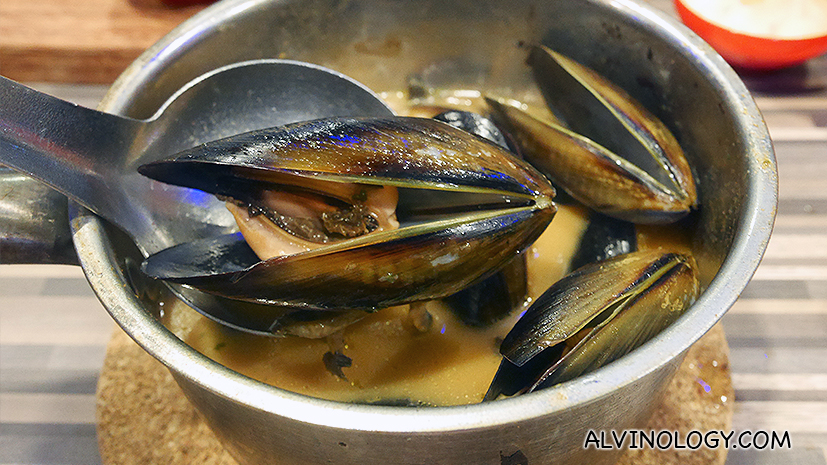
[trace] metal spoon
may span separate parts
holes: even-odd
[[[315,65],[285,60],[256,60],[227,66],[203,75],[187,84],[174,95],[148,120],[138,120],[91,110],[35,91],[0,76],[0,162],[42,181],[116,225],[130,236],[145,256],[176,244],[232,232],[235,223],[222,203],[209,194],[159,183],[138,174],[137,167],[205,142],[248,131],[313,119],[338,116],[389,116],[393,114],[377,96],[364,86],[339,73]],[[245,331],[266,334],[272,321],[266,306],[218,298],[181,286],[171,286],[176,294],[200,312],[225,324]]]

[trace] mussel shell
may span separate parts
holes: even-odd
[[[681,218],[697,207],[697,192],[690,166],[676,138],[662,122],[620,88],[594,71],[546,47],[537,45],[529,48],[528,63],[545,98],[558,121],[542,121],[515,107],[486,98],[492,111],[492,117],[514,137],[523,157],[548,176],[559,187],[583,204],[606,215],[637,223],[671,223]]]
[[[503,268],[487,278],[454,294],[442,300],[460,320],[468,326],[477,327],[486,327],[510,314],[517,307],[525,302],[527,293],[527,268],[524,254],[519,254],[507,263]]]
[[[148,257],[141,268],[149,275],[233,299],[321,310],[359,309],[369,310],[416,301],[440,298],[457,292],[502,267],[507,261],[534,241],[553,218],[554,210],[525,208],[495,216],[487,212],[370,235],[322,247],[303,253],[273,258],[240,270],[215,274],[198,274],[211,265],[198,260],[210,261],[224,251],[215,246],[212,253],[190,243],[170,248]]]
[[[580,239],[577,250],[571,260],[569,266],[569,270],[575,270],[590,263],[604,260],[636,251],[637,245],[636,227],[633,223],[606,216],[592,211],[589,216],[589,222],[587,227]]]
[[[536,388],[546,387],[573,379],[585,373],[610,363],[640,346],[675,321],[694,301],[698,294],[698,283],[693,266],[686,262],[671,269],[643,291],[619,313],[605,324],[594,329],[551,371],[545,379],[538,383]]]
[[[555,284],[532,305],[505,338],[500,348],[504,358],[485,399],[491,400],[502,394],[511,395],[562,382],[611,362],[642,344],[674,321],[693,302],[699,291],[696,266],[691,256],[655,250],[636,252],[582,267]],[[574,344],[568,340],[579,333],[582,339]]]
[[[393,231],[384,231],[342,241],[302,253],[253,262],[249,259],[229,261],[229,269],[219,257],[228,251],[238,249],[237,238],[182,244],[148,257],[141,269],[150,276],[186,285],[229,298],[267,304],[294,306],[309,309],[369,309],[448,296],[491,274],[537,238],[554,216],[553,188],[541,174],[496,145],[445,124],[428,119],[411,118],[321,120],[250,133],[207,144],[181,153],[172,159],[142,166],[140,172],[155,179],[219,194],[237,196],[237,190],[284,184],[300,185],[303,178],[393,186],[465,195],[481,194],[487,201],[504,196],[518,201],[505,202],[460,215],[454,214],[432,221],[419,222]]]
[[[547,102],[558,115],[562,116],[569,128],[614,152],[647,172],[692,207],[696,206],[697,200],[696,188],[689,164],[677,140],[665,124],[619,87],[593,70],[540,44],[530,47],[527,62],[534,72],[535,78]]]
[[[481,115],[472,112],[457,110],[449,110],[434,116],[434,119],[484,138],[506,149],[519,156],[519,150],[514,141],[500,130],[493,121]]]
[[[300,185],[302,177],[337,182],[345,182],[461,192],[510,194],[530,198],[541,196],[553,197],[554,190],[544,177],[528,164],[517,159],[497,145],[441,122],[426,118],[390,117],[386,118],[333,118],[292,124],[238,135],[205,144],[179,153],[170,158],[138,167],[140,173],[159,181],[233,197],[256,186],[284,183]]]
[[[670,223],[682,218],[690,211],[691,205],[683,195],[677,195],[643,170],[593,141],[564,127],[541,121],[515,107],[487,98],[494,119],[505,126],[514,137],[521,149],[522,156],[578,201],[595,210],[609,216],[637,223]]]
[[[582,329],[594,318],[608,309],[616,312],[622,310],[623,305],[653,284],[662,276],[678,266],[685,266],[694,260],[690,257],[675,253],[666,253],[656,250],[631,253],[581,267],[557,282],[535,301],[504,339],[500,351],[506,358],[519,367],[543,350],[567,339]],[[688,266],[694,270],[696,266]]]

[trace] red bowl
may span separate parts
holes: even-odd
[[[827,51],[827,30],[823,36],[795,39],[776,39],[751,35],[732,31],[701,16],[689,8],[680,0],[675,0],[676,9],[681,19],[685,24],[713,47],[727,62],[736,67],[759,70],[774,70],[799,64],[809,59],[818,56]]]

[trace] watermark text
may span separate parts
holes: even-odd
[[[586,435],[583,446],[584,450],[592,448],[601,450],[624,449],[649,449],[664,450],[679,449],[696,450],[701,448],[714,449],[722,447],[726,449],[748,449],[763,450],[788,449],[792,448],[790,436],[788,431],[781,432],[757,430],[734,431],[712,430],[708,431],[692,430],[685,432],[666,430],[617,430],[601,431],[589,430]]]

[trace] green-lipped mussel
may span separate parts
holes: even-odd
[[[242,233],[173,247],[148,258],[142,268],[147,274],[229,298],[275,306],[274,334],[329,338],[324,362],[337,377],[345,379],[352,361],[341,352],[347,344],[329,340],[373,311],[401,304],[413,304],[405,313],[414,334],[433,332],[446,318],[437,313],[436,320],[420,302],[441,299],[467,327],[489,327],[528,307],[525,250],[541,235],[555,215],[554,191],[545,174],[578,202],[599,213],[588,230],[597,237],[574,258],[577,270],[537,297],[501,343],[502,363],[484,399],[518,394],[565,381],[610,362],[636,348],[672,322],[693,302],[699,292],[694,260],[688,253],[649,248],[636,252],[634,223],[670,224],[697,208],[697,196],[690,168],[677,142],[663,124],[618,88],[588,69],[545,47],[531,47],[528,62],[556,118],[545,122],[497,99],[487,98],[492,120],[463,112],[442,113],[437,119],[402,117],[378,119],[342,118],[301,123],[234,136],[185,151],[172,158],[141,167],[141,173],[161,181],[207,191],[225,199]],[[205,274],[220,254],[231,254],[235,259]],[[518,150],[526,161],[510,153]]]

